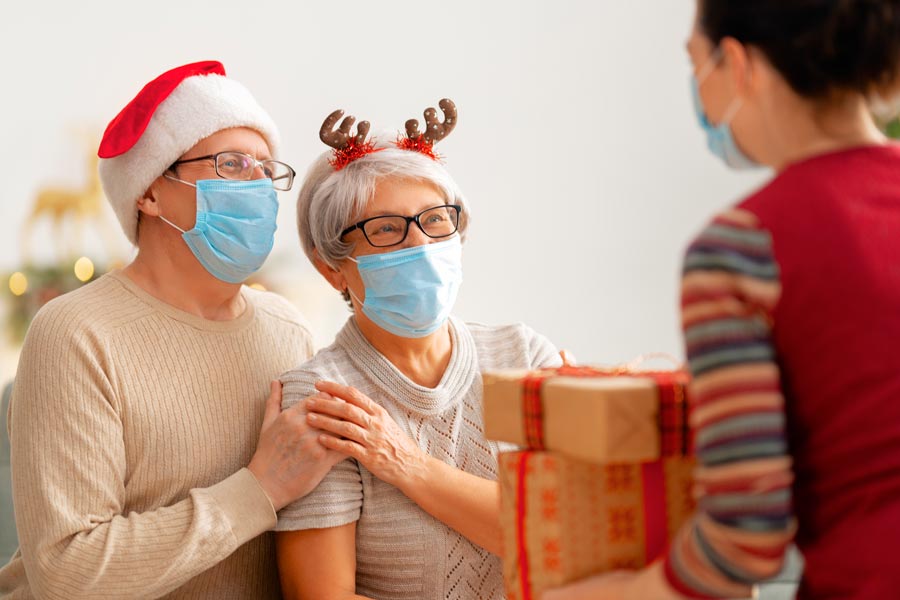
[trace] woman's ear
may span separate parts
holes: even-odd
[[[327,280],[334,289],[340,292],[344,292],[347,288],[347,283],[345,277],[339,270],[335,269],[325,262],[319,254],[317,249],[313,248],[313,263],[318,272]]]
[[[731,82],[736,96],[746,97],[751,91],[751,86],[753,82],[751,63],[750,49],[734,38],[730,37],[726,37],[721,40],[720,47],[723,54],[723,62],[727,65],[731,78]]]

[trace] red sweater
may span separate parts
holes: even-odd
[[[813,158],[787,168],[772,184],[742,204],[772,235],[774,256],[781,272],[782,294],[774,312],[773,339],[786,400],[789,448],[794,460],[794,503],[799,525],[796,541],[807,562],[799,598],[825,597],[886,599],[900,596],[900,330],[900,146],[858,148]]]
[[[858,148],[822,155],[791,165],[757,193],[716,219],[693,243],[686,259],[682,301],[687,348],[699,400],[696,421],[701,495],[698,515],[673,546],[667,565],[668,580],[685,594],[722,597],[775,572],[794,527],[790,505],[797,524],[796,542],[807,561],[798,598],[884,599],[900,597],[900,209],[900,145]]]

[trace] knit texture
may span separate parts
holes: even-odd
[[[367,342],[352,317],[338,335],[335,343],[319,352],[314,359],[283,376],[285,408],[315,393],[314,384],[320,380],[329,380],[356,387],[382,406],[424,452],[466,472],[496,481],[498,444],[486,440],[483,431],[481,370],[557,366],[561,363],[555,348],[544,338],[522,324],[493,327],[450,319],[453,354],[439,386],[431,389],[413,383]],[[377,479],[354,459],[348,459],[338,464],[313,493],[280,511],[276,531],[334,527],[357,521],[357,593],[377,599],[407,600],[496,600],[504,598],[501,559],[477,546],[418,507],[399,490]]]
[[[21,548],[0,574],[0,596],[7,598],[235,598],[280,598],[272,533],[259,535],[275,526],[275,515],[268,498],[246,466],[255,451],[271,379],[311,355],[311,339],[295,308],[279,296],[243,288],[247,310],[231,321],[207,321],[158,301],[117,271],[47,304],[32,322],[21,356],[10,411],[11,458],[16,519]]]

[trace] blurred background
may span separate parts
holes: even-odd
[[[130,259],[132,253],[97,185],[94,155],[105,124],[151,79],[173,66],[204,59],[221,59],[230,75],[247,86],[279,124],[284,142],[281,157],[302,173],[325,147],[316,136],[323,117],[338,106],[392,135],[444,96],[454,99],[460,110],[459,127],[439,146],[447,165],[470,200],[475,219],[465,251],[465,280],[455,312],[466,319],[492,323],[524,321],[584,362],[613,364],[653,350],[682,355],[677,314],[677,287],[682,249],[708,217],[765,179],[766,173],[734,174],[709,154],[691,108],[688,90],[689,64],[683,46],[692,24],[692,0],[648,3],[499,1],[413,2],[178,2],[128,3],[87,0],[80,2],[8,3],[0,28],[0,51],[6,58],[4,91],[0,98],[0,163],[9,166],[0,204],[0,310],[3,314],[0,381],[13,377],[18,346],[30,315],[43,301]],[[294,222],[296,190],[283,194],[276,248],[257,282],[286,295],[305,312],[320,346],[328,344],[348,314],[341,301],[315,272],[301,252]]]

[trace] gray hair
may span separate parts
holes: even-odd
[[[381,150],[356,159],[338,172],[328,162],[333,155],[331,151],[324,153],[311,166],[306,175],[298,197],[297,208],[298,229],[303,251],[312,262],[315,249],[324,262],[333,268],[352,253],[355,244],[343,242],[340,238],[341,232],[359,218],[374,195],[378,181],[386,178],[430,183],[441,193],[448,204],[462,205],[459,228],[461,239],[465,241],[469,218],[468,206],[459,188],[447,171],[440,163],[418,152],[396,148],[392,145],[376,144]]]

